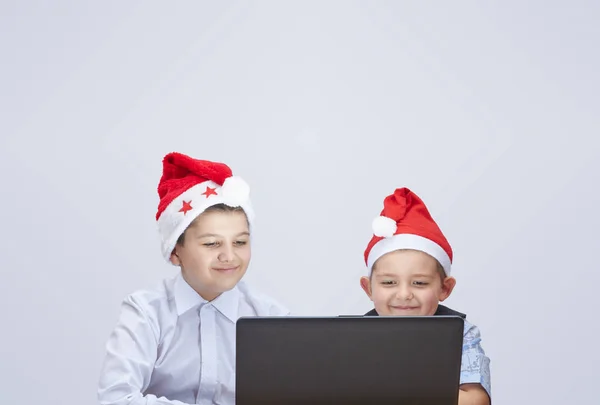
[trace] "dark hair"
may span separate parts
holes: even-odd
[[[437,269],[441,279],[442,284],[443,284],[445,279],[446,279],[447,275],[442,265],[436,260],[437,264]]]
[[[241,206],[234,207],[221,203],[209,207],[201,213],[198,217],[194,219],[186,229],[179,237],[176,243],[178,246],[183,246],[185,242],[185,236],[188,229],[195,224],[198,219],[203,215],[210,212],[219,212],[228,213],[239,212],[243,213],[246,217],[247,223],[248,221],[246,214],[244,210]]]

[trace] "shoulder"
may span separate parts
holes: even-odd
[[[289,309],[273,298],[263,293],[242,280],[238,283],[237,287],[241,294],[242,299],[252,308],[257,316],[281,316],[290,315]]]
[[[480,330],[477,325],[476,325],[466,320],[464,322],[464,330],[463,335],[465,344],[469,343],[474,344],[479,344],[481,341],[481,334]]]
[[[467,315],[445,306],[440,304],[437,309],[434,315],[437,316],[458,316],[464,319],[466,319]]]
[[[160,320],[174,311],[173,289],[175,277],[164,279],[149,288],[136,290],[125,297],[122,302],[121,309],[121,318],[126,317],[126,318],[139,317],[140,321],[144,321],[152,325],[152,327],[158,329]]]
[[[125,297],[124,301],[138,305],[143,308],[154,307],[152,306],[163,305],[173,300],[173,291],[176,277],[166,278],[157,283],[149,288],[136,290]]]
[[[467,320],[467,315],[445,306],[440,304],[435,314],[436,315],[447,315],[460,316],[464,321],[464,325],[463,336],[465,345],[475,345],[480,343],[481,339],[481,333],[478,327],[474,324]]]

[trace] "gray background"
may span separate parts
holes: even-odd
[[[424,199],[453,245],[458,286],[447,304],[466,313],[482,330],[484,347],[492,359],[494,404],[588,404],[597,401],[598,362],[596,296],[600,282],[598,263],[600,215],[598,123],[600,5],[593,1],[436,1],[264,1],[162,2],[118,1],[69,1],[0,1],[0,96],[1,256],[0,404],[93,405],[105,341],[116,320],[123,296],[175,273],[162,261],[154,219],[162,156],[173,149],[201,158],[225,161],[251,184],[258,223],[249,280],[299,314],[329,315],[362,313],[372,308],[357,283],[364,270],[362,254],[370,237],[370,221],[380,211],[383,198],[396,187],[408,185]]]

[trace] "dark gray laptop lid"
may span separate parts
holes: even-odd
[[[414,317],[254,317],[240,318],[237,323],[236,350],[236,405],[303,404],[397,404],[452,405],[457,403],[464,322],[459,316]]]

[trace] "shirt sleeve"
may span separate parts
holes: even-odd
[[[142,308],[130,295],[123,301],[119,319],[106,344],[106,354],[101,372],[98,391],[98,400],[101,405],[188,405],[178,401],[171,401],[163,397],[142,394],[148,387],[156,359],[158,346],[158,332]]]
[[[481,337],[479,329],[475,326],[465,321],[465,330],[463,340],[463,347],[460,378],[460,384],[473,383],[477,383],[481,384],[491,398],[491,387],[490,360],[486,355],[481,345]]]

